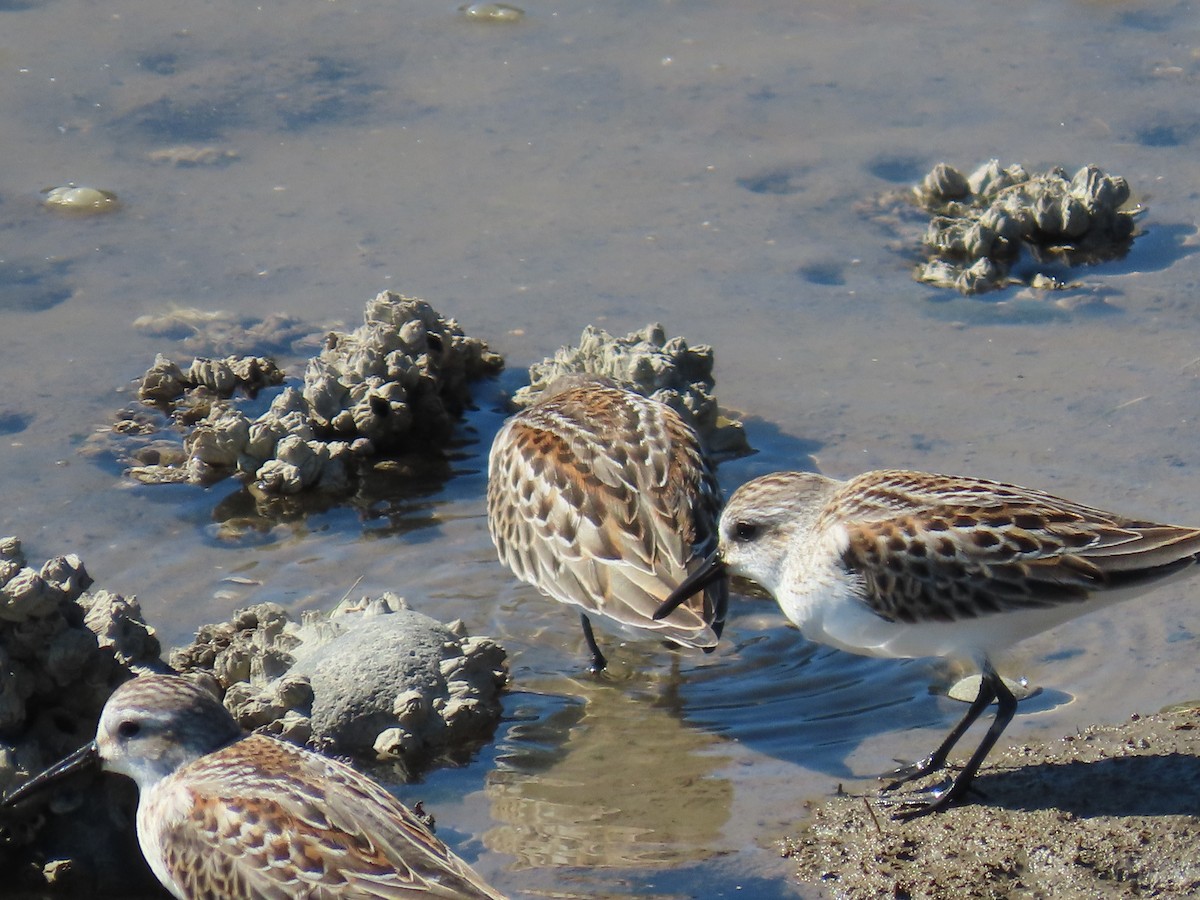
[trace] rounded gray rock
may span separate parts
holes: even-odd
[[[448,744],[487,738],[499,720],[499,693],[507,679],[503,650],[488,639],[463,639],[448,627],[423,614],[403,609],[387,614],[351,618],[343,633],[299,658],[289,674],[309,677],[313,692],[311,719],[314,744],[334,751],[361,755],[374,753],[380,734],[401,727],[407,739],[390,742],[386,754],[405,758],[426,755]],[[423,698],[422,707],[437,714],[411,716],[413,697]],[[464,709],[464,695],[474,702]]]

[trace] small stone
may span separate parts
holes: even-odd
[[[479,2],[462,6],[458,9],[465,18],[474,21],[508,24],[519,22],[524,18],[524,11],[508,4],[496,2]]]
[[[43,203],[48,208],[70,213],[87,215],[115,211],[119,206],[117,197],[113,192],[92,187],[69,183],[61,187],[47,188],[42,191],[44,196]]]
[[[982,679],[978,673],[962,678],[947,690],[947,696],[960,702],[971,703],[978,697]],[[1013,695],[1018,702],[1041,693],[1041,687],[1031,686],[1024,679],[1015,680],[1002,676],[1001,680]]]

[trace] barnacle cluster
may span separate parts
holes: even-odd
[[[509,679],[505,650],[489,638],[468,636],[461,620],[445,625],[407,608],[401,598],[387,593],[381,598],[341,604],[329,616],[310,614],[297,624],[281,606],[266,603],[238,611],[231,622],[202,627],[193,644],[172,653],[170,662],[176,670],[210,672],[225,691],[225,704],[245,729],[260,729],[331,751],[397,761],[410,773],[438,754],[459,750],[491,736],[502,714],[498,697]]]
[[[261,494],[293,494],[315,487],[341,491],[352,481],[358,462],[415,445],[437,444],[446,440],[470,398],[468,382],[501,369],[503,361],[480,340],[465,336],[455,320],[445,318],[424,301],[385,291],[367,303],[362,326],[349,333],[330,332],[319,355],[309,360],[302,385],[289,385],[276,395],[267,410],[253,419],[232,398],[236,390],[251,394],[285,379],[272,360],[254,357],[194,361],[186,373],[161,355],[142,380],[138,395],[144,403],[168,404],[174,420],[190,429],[176,452],[156,441],[127,472],[145,483],[189,482],[203,485],[240,472]]]
[[[1039,263],[1090,264],[1122,256],[1128,251],[1135,233],[1134,212],[1121,209],[1131,195],[1125,179],[1108,175],[1090,164],[1070,175],[1060,167],[1032,175],[1019,165],[1003,168],[993,159],[968,176],[941,162],[913,189],[917,204],[932,216],[923,241],[927,259],[916,268],[917,280],[971,295],[1000,288],[1012,282],[1012,268],[1024,249]],[[1040,287],[1062,287],[1060,280],[1036,272],[1026,279]]]
[[[529,367],[530,385],[516,391],[512,398],[514,405],[524,408],[537,402],[543,392],[561,377],[580,374],[599,376],[643,395],[667,404],[689,420],[704,439],[711,453],[738,455],[750,452],[742,424],[722,415],[715,398],[714,357],[712,348],[707,345],[690,346],[682,336],[667,339],[662,324],[650,324],[640,331],[618,338],[595,326],[586,326],[576,347],[561,347],[554,356]]]
[[[17,537],[0,538],[0,792],[6,792],[19,778],[41,769],[92,738],[100,710],[115,687],[141,669],[161,668],[159,643],[153,629],[145,624],[137,600],[101,590],[89,592],[92,580],[77,555],[54,557],[36,569],[28,564]],[[25,862],[32,856],[58,860],[70,853],[92,875],[107,874],[128,885],[142,863],[134,845],[122,848],[93,824],[110,813],[115,798],[105,791],[93,790],[60,807],[54,828],[43,828],[44,816],[31,820],[14,816],[0,823],[0,868],[10,879],[8,889],[18,890],[27,878],[30,886],[64,873]]]
[[[158,659],[159,645],[153,631],[144,624],[137,601],[104,591],[86,593],[93,581],[76,555],[56,556],[37,569],[28,566],[17,537],[0,538],[0,672],[0,734],[9,735],[21,729],[28,721],[59,711],[89,727],[113,688],[130,676],[130,667]],[[11,758],[0,752],[0,786],[5,782],[4,762]]]

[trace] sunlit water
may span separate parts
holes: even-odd
[[[513,684],[497,739],[470,764],[397,789],[436,813],[440,834],[506,892],[548,897],[786,897],[796,893],[774,843],[805,818],[805,801],[927,751],[962,708],[940,695],[954,674],[932,663],[866,660],[805,644],[768,600],[735,601],[723,646],[709,657],[603,637],[614,665],[607,679],[589,677],[576,615],[512,580],[496,561],[484,526],[485,451],[524,369],[595,323],[621,334],[652,322],[716,349],[719,398],[746,415],[757,455],[721,466],[725,489],[772,469],[815,466],[835,476],[891,465],[1001,477],[1163,521],[1200,522],[1196,223],[1200,202],[1200,19],[1188,5],[1099,4],[610,2],[525,4],[527,19],[514,27],[465,22],[451,3],[16,1],[0,4],[0,400],[0,532],[20,535],[32,561],[75,551],[103,588],[136,595],[168,646],[247,604],[271,599],[296,611],[329,608],[344,595],[399,591],[419,610],[499,638],[510,650]],[[283,310],[321,327],[354,327],[366,299],[385,287],[425,298],[508,358],[506,375],[481,387],[454,449],[369,501],[263,518],[231,482],[208,488],[131,486],[108,460],[78,453],[130,397],[128,386],[162,351],[186,363],[186,349],[132,329],[135,317],[185,305],[255,316]],[[915,181],[939,159],[969,169],[991,157],[1032,168],[1093,163],[1130,180],[1145,230],[1128,258],[1080,273],[1095,304],[1069,314],[1033,296],[949,297],[910,280],[915,236],[875,218],[872,198]],[[1052,736],[1200,694],[1188,582],[1066,627],[1016,650],[1008,668],[1048,688],[1011,727],[1010,737]],[[69,218],[39,208],[39,189],[73,180],[118,192],[123,209],[104,218]],[[219,166],[174,167],[151,155],[183,143],[235,154]]]

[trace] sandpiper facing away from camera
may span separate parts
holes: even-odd
[[[104,706],[95,741],[31,780],[3,801],[8,807],[78,769],[93,765],[131,777],[140,788],[136,824],[141,849],[158,880],[179,900],[241,900],[289,897],[330,898],[455,898],[459,900],[504,900],[440,842],[409,809],[382,787],[346,765],[278,739],[260,734],[244,736],[227,710],[211,693],[180,676],[150,675],[121,684]]]
[[[556,600],[579,607],[594,671],[605,669],[606,661],[597,644],[588,616],[601,615],[630,630],[647,632],[680,645],[711,650],[718,643],[728,597],[726,579],[713,579],[658,620],[651,617],[673,588],[695,571],[716,547],[720,495],[713,470],[695,431],[669,406],[604,382],[575,378],[552,386],[544,400],[508,419],[495,438],[489,458],[488,526],[500,558],[518,577]]]
[[[1014,643],[1097,608],[1136,595],[1150,583],[1190,568],[1200,553],[1200,530],[1127,518],[1023,487],[979,479],[894,470],[866,472],[845,482],[810,473],[787,472],[758,477],[735,491],[721,517],[718,550],[675,591],[655,614],[664,615],[710,580],[730,574],[750,578],[768,591],[807,638],[859,654],[887,657],[947,657],[975,663],[983,674],[978,694],[962,720],[929,757],[893,772],[885,791],[943,768],[950,750],[994,699],[997,716],[958,776],[928,793],[929,801],[904,803],[896,817],[905,819],[940,810],[963,799],[981,764],[1015,713],[1016,701],[992,665],[996,655]]]

